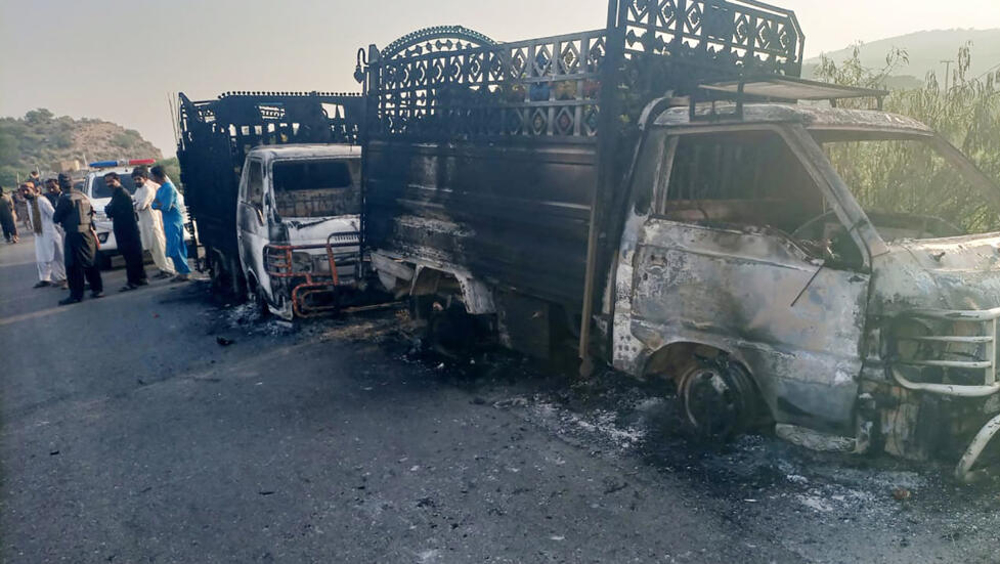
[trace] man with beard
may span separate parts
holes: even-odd
[[[35,185],[31,180],[21,184],[21,194],[27,202],[30,221],[35,238],[35,250],[39,279],[33,288],[40,288],[55,285],[62,285],[65,281],[63,241],[62,231],[53,223],[54,208],[51,203],[41,192],[41,187]]]
[[[160,186],[149,180],[149,171],[144,167],[136,167],[131,174],[136,188],[134,195],[135,207],[138,218],[143,248],[149,251],[156,266],[160,271],[154,278],[168,278],[176,275],[172,261],[165,254],[166,244],[161,212],[152,208],[151,205]]]
[[[113,220],[113,229],[118,248],[126,263],[127,284],[119,290],[122,292],[134,290],[148,283],[143,264],[143,251],[140,234],[132,197],[121,183],[119,175],[114,172],[109,172],[103,176],[104,183],[112,190],[111,202],[105,208],[106,215]]]
[[[85,287],[84,279],[90,282],[91,297],[98,298],[103,297],[103,284],[99,269],[96,264],[97,240],[92,221],[93,211],[87,196],[78,190],[73,189],[73,181],[67,174],[59,174],[58,181],[62,194],[52,219],[63,227],[65,234],[65,264],[70,291],[70,297],[60,301],[59,306],[82,302]]]

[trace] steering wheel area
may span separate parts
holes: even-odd
[[[791,233],[792,238],[799,240],[816,240],[821,238],[826,234],[823,232],[815,232],[816,228],[820,226],[824,226],[830,223],[832,218],[836,222],[836,213],[831,210],[813,217],[802,224]],[[841,224],[837,223],[840,231],[846,231]],[[831,235],[831,239],[835,238]]]
[[[863,257],[860,250],[846,229],[837,217],[835,212],[831,210],[807,220],[792,232],[792,238],[812,249],[830,263],[859,266],[863,263]]]

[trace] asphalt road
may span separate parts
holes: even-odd
[[[0,460],[2,467],[0,530],[3,562],[245,563],[688,562],[724,563],[849,562],[1000,562],[997,484],[974,489],[956,487],[935,467],[916,470],[891,462],[821,458],[766,437],[749,437],[724,449],[694,447],[671,431],[671,401],[608,373],[590,382],[574,382],[502,354],[486,353],[455,362],[413,357],[397,312],[286,327],[281,323],[254,321],[245,308],[223,308],[211,302],[203,285],[159,283],[140,291],[117,295],[124,272],[105,273],[108,297],[56,308],[61,290],[35,289],[31,240],[12,246],[0,245]],[[896,502],[890,491],[903,486],[913,498]]]

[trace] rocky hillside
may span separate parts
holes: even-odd
[[[77,120],[67,116],[56,117],[47,109],[37,109],[29,112],[20,118],[0,118],[0,184],[9,185],[17,173],[22,177],[30,170],[40,168],[45,172],[56,172],[62,167],[61,163],[77,161],[84,166],[87,161],[117,159],[162,158],[161,151],[143,138],[139,132],[102,120],[85,118]]]

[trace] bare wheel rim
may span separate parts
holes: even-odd
[[[690,369],[683,375],[679,384],[679,390],[688,423],[703,437],[729,439],[743,431],[751,415],[749,407],[752,400],[753,389],[743,371],[726,363],[700,363]]]

